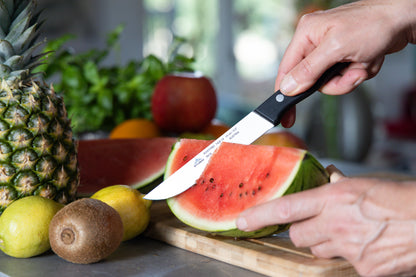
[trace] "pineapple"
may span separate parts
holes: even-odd
[[[42,55],[34,55],[35,50],[41,43],[36,42],[39,35],[39,13],[34,12],[36,4],[34,0],[0,0],[0,214],[14,200],[30,195],[40,195],[64,204],[74,200],[79,182],[79,175],[77,161],[76,145],[73,138],[70,124],[62,97],[54,92],[53,86],[48,86],[40,75],[35,74],[31,71],[41,63]]]

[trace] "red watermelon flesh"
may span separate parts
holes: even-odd
[[[76,193],[81,196],[90,195],[104,187],[119,184],[128,185],[136,189],[144,187],[163,175],[169,155],[177,138],[159,137],[157,138],[123,139],[112,139],[82,140],[78,141],[78,160],[80,172],[80,185]]]
[[[256,145],[244,145],[228,143],[223,143],[213,155],[203,173],[194,186],[177,196],[167,200],[168,204],[172,211],[181,221],[195,228],[224,235],[238,237],[258,237],[268,235],[279,230],[284,226],[270,226],[258,231],[246,233],[236,229],[235,220],[242,211],[250,207],[276,198],[286,194],[314,187],[328,182],[328,176],[321,164],[306,151],[294,148]],[[174,148],[168,162],[165,178],[174,172],[209,144],[209,141],[182,139]]]

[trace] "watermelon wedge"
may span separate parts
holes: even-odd
[[[168,158],[177,139],[166,137],[160,137],[156,138],[124,139],[112,139],[82,140],[78,141],[78,160],[80,172],[80,185],[76,193],[80,196],[86,196],[91,195],[100,189],[107,186],[119,184],[128,185],[137,189],[143,188],[163,176]]]
[[[191,188],[177,196],[167,200],[168,205],[177,218],[188,225],[198,229],[226,236],[239,237],[262,237],[286,229],[288,225],[282,226],[270,226],[254,232],[244,232],[237,229],[235,222],[238,215],[247,208],[274,199],[283,195],[300,191],[318,186],[328,182],[329,178],[328,174],[321,164],[307,151],[295,148],[257,145],[244,145],[228,143],[223,143],[212,156],[202,175]],[[210,141],[183,139],[176,143],[168,161],[165,173],[165,179],[208,145]]]

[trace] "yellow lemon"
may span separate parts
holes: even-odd
[[[144,195],[138,191],[126,185],[113,185],[101,189],[91,196],[91,198],[97,199],[102,201],[114,208],[120,215],[122,220],[124,229],[123,240],[124,241],[134,238],[143,232],[149,224],[150,218],[150,207],[152,202],[143,198]]]
[[[8,206],[0,217],[0,249],[7,255],[18,258],[26,258],[42,254],[50,249],[49,234],[49,224],[53,217],[64,205],[40,196],[28,196],[17,200]]]

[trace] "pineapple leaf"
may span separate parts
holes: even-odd
[[[4,64],[8,66],[14,70],[20,68],[21,68],[21,63],[23,59],[22,56],[18,55],[16,55],[11,57],[4,62]]]
[[[9,40],[14,46],[15,51],[19,51],[20,52],[28,47],[32,45],[30,42],[36,35],[36,25],[32,25],[32,26],[24,30],[23,34],[20,34],[12,30],[6,37],[6,40]]]
[[[40,43],[35,44],[31,47],[27,49],[23,54],[22,52],[22,57],[24,58],[23,63],[26,64],[30,61],[28,60],[35,60],[33,59],[39,60],[40,63],[42,63],[41,58],[47,54],[48,53],[44,53],[34,56],[32,56],[32,55],[37,48],[44,43],[42,42],[38,42]]]
[[[7,75],[12,71],[10,67],[3,64],[0,64],[0,77]]]
[[[1,0],[0,5],[0,36],[3,38],[7,32],[11,23],[10,20],[10,14],[5,2]]]
[[[30,19],[31,16],[26,14],[21,13],[15,21],[14,19],[12,26],[10,26],[10,32],[14,33],[15,35],[19,36],[28,28]]]
[[[15,4],[13,0],[7,0],[9,1],[5,0],[7,1],[1,1],[8,13],[10,16],[13,12]]]
[[[12,45],[7,41],[5,40],[0,40],[0,56],[3,61],[4,61],[5,58],[14,55],[15,52]]]

